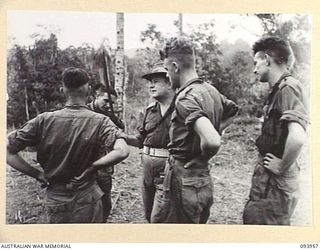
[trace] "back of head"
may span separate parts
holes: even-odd
[[[182,36],[178,36],[180,37],[173,37],[167,40],[166,44],[165,45],[161,51],[160,49],[160,56],[162,60],[167,59],[173,59],[177,61],[181,64],[182,67],[186,68],[190,68],[194,66],[194,45],[190,39],[186,37]]]
[[[262,52],[268,55],[273,58],[276,63],[280,65],[281,64],[285,63],[286,64],[288,63],[288,59],[290,54],[290,50],[287,43],[283,39],[276,37],[264,37],[259,40],[253,45],[253,50],[254,54],[259,53],[257,52]]]
[[[86,71],[82,69],[73,67],[69,67],[64,70],[62,74],[62,81],[65,87],[69,89],[76,89],[84,85],[89,82],[90,78]]]

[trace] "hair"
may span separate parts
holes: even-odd
[[[163,60],[167,58],[170,59],[174,59],[178,61],[181,65],[182,67],[186,68],[190,68],[194,66],[194,45],[191,41],[191,40],[186,37],[182,36],[178,36],[180,37],[173,37],[167,40],[162,50],[160,50],[160,56],[161,60]]]
[[[264,37],[259,40],[254,44],[252,48],[255,55],[258,52],[262,52],[268,55],[273,58],[274,58],[274,61],[278,64],[288,63],[288,59],[290,54],[290,50],[287,43],[283,39],[276,37]]]
[[[90,78],[88,74],[85,70],[78,68],[73,67],[69,67],[64,70],[62,74],[62,81],[65,87],[69,89],[76,89],[84,85],[90,81]]]
[[[92,89],[95,94],[99,95],[99,94],[108,92],[106,86],[102,85],[104,84],[99,83],[95,85],[94,85]]]

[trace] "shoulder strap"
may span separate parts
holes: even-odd
[[[156,124],[156,125],[148,130],[145,131],[146,134],[148,134],[154,131],[168,116],[172,114],[173,110],[174,110],[175,104],[176,95],[175,95],[167,111],[166,112]]]

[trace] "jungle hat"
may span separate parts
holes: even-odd
[[[152,79],[153,78],[157,76],[161,76],[166,77],[167,72],[164,67],[163,64],[164,63],[159,63],[155,64],[151,72],[151,73],[146,74],[141,77],[147,80],[151,81]]]

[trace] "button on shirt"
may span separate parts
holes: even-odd
[[[187,83],[183,89],[179,90],[176,102],[176,106],[172,115],[170,131],[169,133],[170,137],[169,149],[170,155],[181,160],[189,160],[201,154],[200,143],[200,139],[193,129],[194,122],[201,117],[207,117],[211,122],[217,131],[219,131],[221,119],[223,115],[223,110],[226,105],[234,105],[234,103],[229,100],[218,92],[218,90],[210,84],[199,79],[193,79]]]
[[[167,148],[169,141],[169,130],[170,124],[171,114],[167,114],[164,120],[159,124],[158,124],[162,117],[160,107],[160,105],[157,101],[155,104],[151,105],[146,109],[146,114],[142,126],[138,129],[139,133],[138,138],[142,148],[142,145],[154,148]],[[171,112],[169,108],[166,112]]]
[[[51,182],[68,183],[72,177],[79,175],[101,156],[101,149],[112,149],[116,139],[123,137],[122,133],[112,122],[108,117],[91,111],[85,106],[66,106],[64,109],[52,112],[46,112],[29,121],[20,129],[12,133],[8,137],[8,150],[12,153],[16,153],[28,146],[37,146],[37,159],[43,168],[46,178]]]

